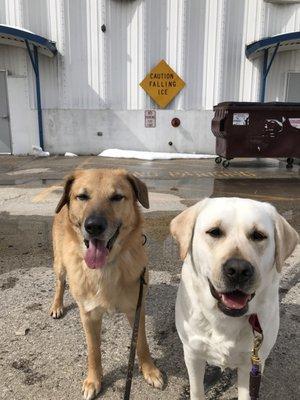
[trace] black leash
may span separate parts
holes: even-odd
[[[132,380],[133,370],[135,358],[137,342],[138,337],[138,333],[140,318],[141,309],[143,296],[143,288],[146,283],[144,277],[146,269],[145,267],[140,278],[140,284],[139,295],[137,303],[132,334],[129,359],[127,373],[126,383],[124,395],[124,400],[129,400],[130,396]]]

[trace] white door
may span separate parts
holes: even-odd
[[[10,135],[9,114],[7,94],[7,90],[6,71],[0,71],[0,153],[11,153],[11,142]]]
[[[300,73],[288,73],[287,80],[287,84],[286,101],[289,102],[300,102]]]

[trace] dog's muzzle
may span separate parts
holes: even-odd
[[[208,279],[211,294],[217,301],[218,307],[223,313],[229,316],[234,317],[239,317],[244,315],[248,310],[248,304],[252,299],[256,293],[248,294],[240,290],[236,290],[228,292],[218,292],[210,281]]]
[[[121,225],[122,224],[119,224],[115,232],[111,238],[108,241],[106,245],[107,250],[110,251],[111,251],[114,244],[117,239],[118,236],[120,231]],[[85,246],[88,248],[89,248],[89,244],[90,240],[84,239]],[[96,240],[100,241],[101,240],[95,239],[93,240]],[[94,239],[90,239],[92,240]]]
[[[105,264],[106,266],[108,256],[112,249],[120,233],[121,223],[120,223],[113,234],[108,241],[102,240],[101,235],[97,237],[98,236],[88,235],[91,237],[88,239],[84,239],[84,242],[87,249],[84,258],[86,263],[89,268],[94,269],[102,268]]]

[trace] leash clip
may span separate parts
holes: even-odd
[[[261,347],[263,340],[263,335],[261,334],[256,335],[253,331],[254,337],[253,347],[252,351],[251,360],[252,365],[256,365],[259,366],[261,362],[260,363],[260,358],[258,353]]]

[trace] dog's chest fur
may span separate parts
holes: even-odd
[[[213,298],[208,310],[204,308],[200,297],[191,295],[192,287],[188,287],[181,283],[178,293],[176,305],[176,326],[180,337],[184,345],[188,346],[199,357],[204,359],[210,364],[219,366],[223,368],[229,367],[233,368],[239,365],[247,363],[249,360],[252,343],[252,334],[251,327],[246,316],[242,318],[235,318],[224,316],[218,311]]]
[[[139,286],[139,276],[141,275],[142,267],[137,265],[137,261],[129,250],[119,256],[117,262],[112,263],[99,270],[92,270],[87,267],[83,260],[72,269],[72,273],[69,277],[70,288],[73,296],[87,313],[99,306],[102,310],[110,313],[117,312],[126,312],[135,308]]]
[[[204,314],[200,313],[197,315],[193,315],[188,324],[187,331],[189,331],[187,339],[187,343],[190,347],[210,364],[219,366],[223,368],[229,367],[233,368],[246,363],[249,359],[249,355],[251,348],[251,341],[252,337],[250,325],[242,324],[233,322],[229,327],[227,322],[222,323],[218,322],[217,328],[212,321],[207,320]]]

